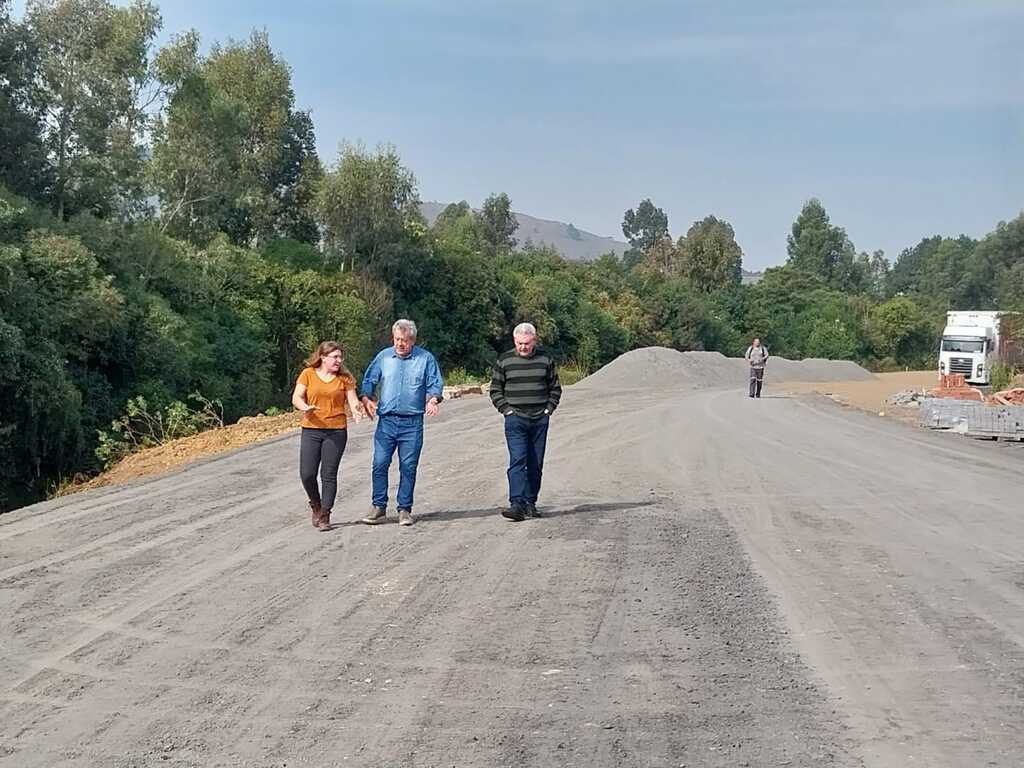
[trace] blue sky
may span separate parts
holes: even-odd
[[[710,212],[733,223],[748,269],[784,262],[786,233],[806,198],[818,197],[860,250],[884,249],[891,260],[904,248],[931,234],[980,236],[1024,209],[1024,2],[1017,0],[871,2],[637,0],[629,4],[579,0],[501,1],[368,0],[352,2],[238,2],[164,0],[164,36],[195,27],[206,44],[263,28],[293,69],[298,105],[312,110],[321,155],[331,162],[342,139],[393,143],[417,176],[423,200],[468,200],[476,206],[489,192],[506,191],[521,212],[570,222],[587,231],[619,237],[623,211],[647,196],[666,210],[675,237]]]

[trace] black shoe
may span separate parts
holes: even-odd
[[[530,518],[538,518],[542,517],[542,515],[534,503],[526,503],[524,511],[525,517]]]
[[[504,508],[501,513],[503,517],[509,520],[519,522],[524,520],[525,516],[525,510],[523,506],[517,504],[508,508]]]

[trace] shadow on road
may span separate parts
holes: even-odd
[[[656,504],[654,500],[647,499],[643,500],[600,503],[586,503],[573,506],[557,506],[549,507],[540,504],[541,519],[548,518],[554,518],[583,513],[618,511],[640,508]],[[500,516],[501,507],[487,507],[481,508],[454,510],[441,510],[434,512],[428,512],[415,515],[418,521],[426,522],[447,521],[494,516]]]

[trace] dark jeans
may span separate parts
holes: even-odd
[[[347,429],[320,429],[303,427],[301,431],[300,454],[300,479],[310,501],[320,504],[324,511],[332,510],[337,490],[337,478],[340,462],[347,443]],[[318,469],[322,491],[318,488],[317,479]]]
[[[386,508],[388,500],[388,475],[393,456],[397,448],[399,459],[400,479],[397,496],[398,509],[411,509],[414,501],[414,491],[418,465],[423,443],[423,415],[407,416],[388,414],[379,416],[374,436],[374,449],[372,467],[372,504],[376,507]]]
[[[515,506],[529,503],[536,504],[539,495],[549,422],[549,415],[534,419],[512,414],[505,417],[505,433],[509,456],[508,478],[510,503]]]
[[[764,368],[759,368],[751,367],[750,370],[749,397],[760,397],[763,383]]]

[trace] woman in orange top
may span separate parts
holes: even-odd
[[[300,448],[300,478],[308,497],[312,513],[312,524],[322,531],[330,530],[330,516],[336,495],[338,469],[347,441],[347,423],[345,406],[347,402],[355,419],[359,420],[358,403],[355,380],[343,365],[344,353],[342,347],[335,341],[323,341],[306,362],[306,367],[299,375],[292,397],[293,406],[303,414]],[[322,488],[318,488],[317,478],[318,469]]]

